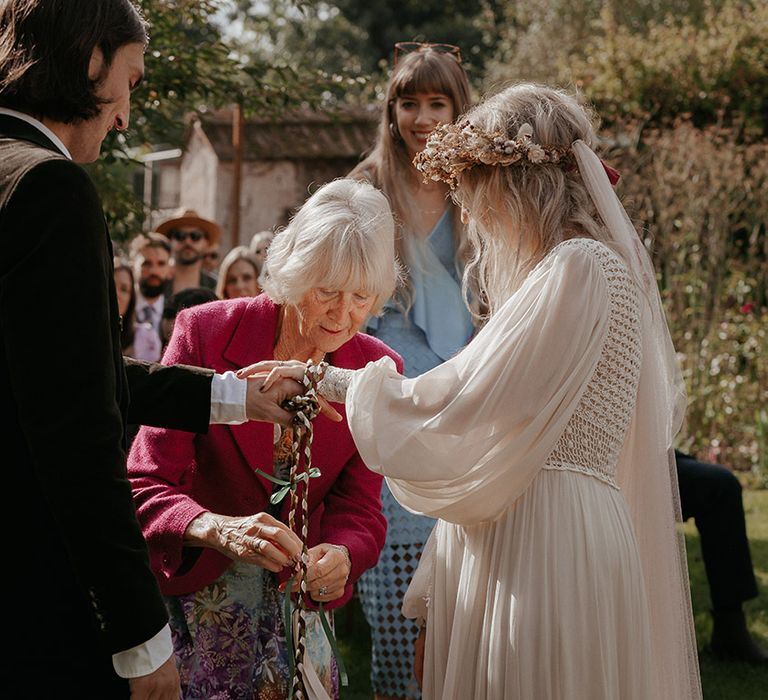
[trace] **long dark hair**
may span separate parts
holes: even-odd
[[[121,320],[121,330],[120,334],[121,344],[121,349],[124,351],[132,345],[135,337],[135,313],[137,298],[134,273],[130,264],[126,261],[116,257],[114,260],[114,273],[121,271],[127,272],[130,277],[131,283],[131,294],[129,303],[125,313]]]
[[[147,25],[136,6],[129,0],[6,0],[0,4],[0,106],[21,111],[39,118],[45,117],[65,124],[89,119],[97,115],[103,102],[95,93],[112,62],[116,51],[127,44],[147,42]],[[92,81],[88,74],[90,59],[95,48],[100,48],[104,58],[102,74]]]

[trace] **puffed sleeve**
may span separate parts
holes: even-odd
[[[365,571],[376,565],[385,541],[387,523],[382,511],[381,493],[382,477],[368,470],[357,451],[345,465],[325,499],[320,539],[322,541],[346,546],[350,554],[351,568],[344,596],[327,607],[332,609],[346,603],[351,596],[353,585]],[[390,357],[398,371],[402,371],[403,364],[402,358],[388,348],[385,355]]]
[[[414,379],[401,377],[387,358],[373,363],[353,376],[346,397],[349,426],[362,457],[369,468],[385,475],[394,497],[409,510],[464,525],[495,519],[524,492],[543,465],[575,409],[599,359],[607,327],[609,312],[606,280],[597,259],[578,246],[560,246],[538,266],[470,344],[451,360]]]

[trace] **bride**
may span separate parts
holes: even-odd
[[[514,698],[616,700],[682,700],[701,696],[684,557],[676,529],[677,486],[669,455],[686,400],[649,258],[612,189],[605,167],[590,148],[596,139],[592,117],[571,95],[554,89],[526,84],[510,87],[475,107],[456,125],[437,128],[416,163],[425,176],[448,182],[467,222],[475,253],[466,277],[480,279],[479,296],[490,311],[486,325],[466,349],[433,370],[411,380],[398,375],[386,358],[357,371],[328,368],[319,388],[330,401],[346,402],[349,427],[367,467],[386,476],[392,493],[409,510],[439,518],[405,600],[404,613],[423,619],[426,628],[423,685],[425,698],[467,700]],[[299,363],[262,363],[244,371],[301,378],[306,368]]]

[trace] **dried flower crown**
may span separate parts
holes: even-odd
[[[569,147],[540,144],[533,141],[533,130],[529,123],[524,123],[512,139],[500,132],[489,133],[467,121],[457,124],[439,126],[429,136],[426,146],[414,159],[414,166],[427,178],[448,183],[452,189],[456,187],[459,174],[477,164],[508,166],[518,163],[541,164],[572,164],[572,155]]]

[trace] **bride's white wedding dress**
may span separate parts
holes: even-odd
[[[648,445],[648,469],[637,463],[644,426],[653,420],[653,397],[641,383],[645,345],[642,301],[622,259],[602,242],[574,238],[555,247],[463,352],[419,378],[404,379],[384,360],[356,372],[330,371],[326,389],[340,398],[345,389],[349,426],[368,467],[387,476],[392,493],[406,508],[440,518],[427,546],[405,603],[406,615],[427,617],[424,698],[466,700],[501,699],[650,700],[693,698],[699,695],[697,669],[690,634],[690,611],[681,587],[679,560],[668,544],[674,536],[673,504],[651,503],[650,495],[669,493],[669,482],[656,487],[643,479],[659,479],[650,462],[660,456]],[[645,527],[648,518],[665,521]]]

